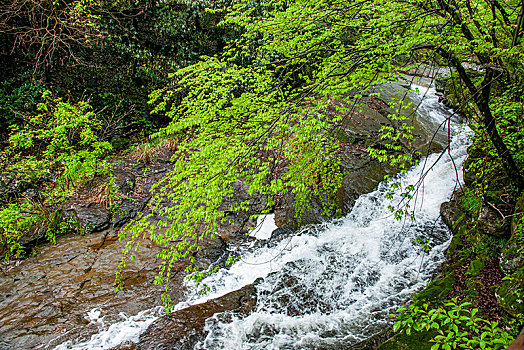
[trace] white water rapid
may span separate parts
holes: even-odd
[[[226,324],[213,317],[206,322],[207,338],[196,346],[202,349],[329,349],[345,348],[382,330],[391,322],[389,315],[424,287],[444,260],[444,252],[452,238],[439,217],[440,204],[451,198],[452,193],[462,179],[462,164],[466,156],[467,133],[452,123],[453,140],[447,153],[430,155],[407,173],[397,178],[404,188],[411,184],[418,184],[418,191],[410,204],[415,211],[414,219],[396,220],[387,207],[398,203],[398,199],[386,200],[387,184],[383,183],[373,192],[360,197],[349,215],[333,222],[305,228],[296,234],[264,247],[244,251],[240,261],[203,281],[211,290],[206,296],[194,293],[184,302],[177,305],[177,309],[222,295],[253,282],[260,277],[265,278],[257,287],[258,296],[256,310],[247,317],[232,315]],[[452,113],[439,103],[433,90],[418,86],[418,95],[422,100],[419,110],[434,129]],[[107,348],[101,345],[100,338],[122,340],[129,322],[112,325],[93,337],[91,342],[74,345],[68,344],[59,348],[90,349]],[[422,239],[430,248],[425,253],[416,239]],[[132,334],[133,341],[137,336],[136,332]],[[109,347],[117,344],[108,341]]]
[[[448,246],[450,235],[439,218],[440,204],[449,199],[457,182],[454,164],[446,155],[428,173],[417,197],[415,220],[396,221],[387,207],[392,203],[385,199],[387,184],[381,184],[375,192],[360,197],[351,213],[343,219],[319,226],[311,227],[271,248],[259,249],[228,270],[222,271],[205,282],[215,296],[254,281],[258,277],[266,277],[258,287],[257,310],[245,318],[233,317],[233,322],[226,323],[210,320],[207,327],[210,332],[200,347],[206,349],[268,349],[341,348],[364,339],[382,330],[390,321],[388,315],[392,313],[413,294],[423,288],[444,259],[444,251]],[[462,134],[453,141],[451,153],[456,164],[461,164],[465,155],[465,138]],[[424,172],[421,164],[400,179],[403,185],[416,183]],[[430,248],[427,254],[423,252],[416,238],[425,240]],[[437,154],[428,158],[425,168],[437,159]]]

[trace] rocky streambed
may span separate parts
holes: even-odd
[[[236,310],[246,315],[257,309],[255,287],[251,285],[220,298],[164,317],[148,326],[158,316],[156,306],[160,305],[163,288],[153,283],[159,262],[156,256],[160,248],[148,241],[143,242],[136,260],[127,266],[124,273],[124,290],[115,294],[113,283],[120,259],[123,243],[118,240],[118,229],[135,216],[138,211],[147,209],[146,204],[150,197],[149,188],[172,168],[167,151],[146,167],[123,159],[115,166],[118,186],[126,196],[119,212],[110,212],[101,201],[94,200],[88,189],[71,199],[65,209],[92,233],[81,236],[61,237],[55,245],[47,245],[35,247],[35,255],[4,272],[0,279],[0,349],[53,348],[61,344],[65,348],[84,342],[116,322],[125,320],[146,310],[154,310],[136,320],[134,329],[127,331],[136,333],[134,340],[138,340],[138,333],[149,326],[137,345],[123,343],[120,348],[157,348],[153,344],[165,344],[165,348],[173,348],[175,343],[187,349],[203,339],[205,320],[219,311]],[[387,105],[380,99],[370,99],[362,112],[353,114],[344,119],[341,136],[343,165],[348,172],[337,198],[337,206],[349,214],[360,195],[374,190],[385,174],[392,171],[371,160],[364,149],[378,141],[377,136],[381,125],[389,123]],[[228,251],[246,243],[245,233],[256,224],[245,215],[236,219],[237,225],[220,227],[218,239],[205,243],[202,250],[194,253],[203,268],[227,256]],[[440,123],[430,114],[441,107],[440,116],[446,110],[436,102],[437,97],[431,93],[433,108],[426,103],[414,118],[417,136],[416,147],[424,153],[440,149],[447,141],[444,136],[438,136],[431,141],[433,134],[431,126]],[[275,209],[275,221],[284,233],[297,228],[292,205],[293,198],[289,196],[281,199]],[[186,297],[183,281],[186,262],[180,261],[176,267],[169,290],[174,302],[182,302]],[[312,224],[322,222],[329,218],[321,214],[319,199],[313,199],[313,207],[304,214],[302,224]],[[411,84],[409,76],[399,84],[384,86],[382,97],[385,101],[400,94]],[[423,94],[409,93],[416,106],[423,100]],[[107,347],[118,344],[119,338],[114,338],[103,343]],[[241,183],[237,192],[240,200],[246,195]],[[228,318],[241,317],[236,314],[214,322],[223,323]],[[175,335],[169,330],[174,327],[179,330]]]

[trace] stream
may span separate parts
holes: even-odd
[[[233,314],[226,318],[216,315],[206,321],[207,336],[195,346],[199,349],[344,349],[381,331],[393,322],[389,316],[398,308],[409,301],[411,296],[424,288],[443,262],[451,236],[448,230],[440,219],[440,205],[451,198],[453,192],[462,180],[462,167],[468,144],[467,130],[457,124],[450,123],[451,130],[442,127],[438,137],[445,138],[449,132],[453,137],[448,151],[443,154],[433,154],[423,159],[405,174],[395,177],[403,186],[417,185],[410,208],[415,211],[414,220],[406,217],[398,221],[387,207],[399,205],[400,196],[387,200],[388,183],[381,183],[375,191],[359,197],[350,213],[343,218],[318,225],[310,225],[293,234],[274,239],[270,237],[274,226],[271,215],[266,217],[257,236],[259,240],[255,246],[244,245],[234,252],[243,257],[227,269],[222,269],[202,282],[210,289],[206,295],[199,294],[195,285],[186,284],[189,290],[186,300],[174,306],[177,310],[215,298],[254,282],[257,278],[264,278],[257,286],[257,302],[254,312],[245,317]],[[55,349],[108,349],[126,340],[137,342],[141,333],[162,314],[161,308],[147,309],[134,316],[122,315],[121,322],[105,323],[101,308],[94,308],[86,317],[91,324],[98,324],[99,332],[91,336],[91,340],[75,343],[73,339],[59,345]],[[452,112],[439,103],[434,89],[412,84],[418,91],[413,93],[412,99],[419,100],[418,114],[423,116],[423,128],[432,133]],[[428,247],[425,252],[421,247],[421,242]]]

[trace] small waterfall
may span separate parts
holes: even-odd
[[[258,300],[255,312],[244,318],[232,314],[224,324],[222,317],[213,317],[206,322],[208,336],[196,347],[204,349],[343,349],[380,331],[391,323],[389,315],[424,287],[444,260],[444,252],[452,237],[439,217],[440,204],[450,199],[453,191],[462,180],[462,164],[466,156],[466,149],[469,143],[466,131],[452,123],[450,133],[454,136],[447,153],[430,155],[407,173],[396,178],[404,187],[419,183],[418,190],[411,204],[415,212],[414,219],[396,220],[387,206],[398,204],[399,199],[386,200],[387,183],[380,184],[377,190],[359,198],[350,214],[341,219],[320,225],[307,227],[277,243],[254,249],[247,247],[242,251],[242,260],[204,280],[210,292],[203,296],[196,291],[175,308],[179,309],[220,296],[253,282],[260,277],[265,278],[257,287]],[[70,343],[60,345],[58,349],[100,349],[109,348],[125,340],[136,341],[140,332],[158,316],[158,312],[146,310],[143,314],[106,327],[87,342],[75,345]],[[417,86],[420,102],[417,113],[434,129],[453,113],[440,104],[433,88]],[[422,240],[429,248],[425,253],[415,240]],[[449,130],[441,128],[442,136],[446,136]]]
[[[463,132],[454,138],[450,151],[453,161],[447,154],[429,170],[439,156],[433,155],[399,179],[404,186],[418,182],[422,175],[427,171],[424,182],[414,200],[415,217],[413,221],[408,219],[396,220],[388,209],[388,205],[395,205],[395,200],[386,200],[387,183],[381,184],[377,190],[358,199],[351,213],[344,218],[327,224],[306,228],[293,237],[283,240],[276,247],[259,249],[247,255],[230,269],[221,271],[204,282],[211,290],[211,295],[219,295],[253,281],[258,277],[265,277],[263,282],[257,286],[258,298],[256,311],[244,318],[233,316],[233,322],[223,323],[213,318],[207,322],[208,336],[199,347],[207,349],[274,349],[321,348],[332,349],[341,348],[364,339],[384,329],[390,322],[389,315],[425,286],[444,259],[444,253],[451,237],[446,227],[439,219],[440,204],[450,198],[460,178],[456,179],[456,166],[465,160],[467,140]],[[416,239],[422,239],[430,248],[425,254]]]

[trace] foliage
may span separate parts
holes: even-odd
[[[221,25],[235,27],[242,34],[230,41],[223,54],[212,57],[203,56],[201,61],[170,74],[170,83],[150,95],[154,113],[168,117],[172,122],[155,136],[175,138],[180,144],[173,158],[175,169],[156,188],[156,193],[150,204],[153,214],[138,218],[121,236],[128,240],[121,266],[132,256],[138,237],[145,236],[163,246],[161,271],[157,283],[168,282],[172,263],[198,248],[198,243],[214,235],[220,221],[227,220],[227,212],[250,211],[250,200],[228,206],[223,201],[232,197],[234,185],[242,181],[250,195],[267,197],[267,211],[271,210],[277,194],[294,193],[298,217],[313,196],[327,197],[326,210],[342,178],[338,140],[333,136],[343,119],[380,94],[380,84],[394,81],[398,70],[415,68],[422,62],[446,64],[452,67],[460,81],[463,98],[478,116],[474,121],[480,134],[486,130],[487,142],[498,156],[499,167],[516,178],[518,188],[521,175],[514,163],[513,152],[507,152],[490,105],[492,83],[496,78],[502,84],[514,84],[522,69],[522,45],[516,45],[507,26],[516,20],[516,14],[508,11],[510,4],[496,1],[493,5],[477,1],[474,7],[463,1],[415,2],[368,0],[357,2],[343,2],[300,0],[290,1],[268,0],[257,2],[241,2],[230,7]],[[411,157],[412,116],[403,115],[404,101],[391,103],[390,123],[381,129],[384,145],[368,149],[372,156],[404,169],[416,161]],[[484,74],[470,74],[463,66],[462,61],[484,64]],[[412,198],[414,187],[402,191],[407,203]],[[168,208],[161,206],[163,197],[177,204]],[[161,216],[163,220],[156,225],[150,222],[151,215]],[[504,73],[495,75],[491,65],[501,66]],[[396,213],[399,217],[408,213],[407,209]],[[514,121],[508,119],[508,124],[514,127]]]
[[[407,308],[401,308],[397,310],[401,315],[394,316],[397,320],[393,327],[394,332],[404,332],[409,335],[411,332],[432,331],[436,331],[436,335],[430,340],[434,344],[430,350],[466,348],[469,349],[475,348],[482,349],[506,349],[513,340],[513,337],[500,327],[497,321],[490,322],[477,316],[479,310],[475,308],[471,308],[471,303],[466,302],[459,304],[455,299],[444,303],[442,307],[430,308],[428,304],[425,304],[421,307],[415,305],[411,305]]]
[[[51,92],[47,91],[43,95],[44,102],[38,104],[39,114],[28,117],[24,126],[13,125],[11,132],[10,141],[17,163],[13,166],[22,170],[29,179],[36,179],[53,174],[52,182],[56,183],[59,190],[65,191],[70,189],[86,178],[91,178],[95,175],[105,171],[101,160],[112,147],[109,143],[98,139],[96,132],[100,127],[99,119],[87,101],[80,101],[76,105],[63,101],[59,98],[53,98]],[[26,151],[35,148],[41,149],[39,154]]]
[[[188,256],[206,236],[213,236],[219,222],[227,220],[226,216],[229,211],[249,211],[249,200],[233,204],[228,207],[222,206],[223,198],[232,198],[235,184],[241,181],[247,186],[247,194],[267,196],[267,207],[273,206],[275,194],[292,191],[300,204],[297,208],[300,212],[309,196],[327,192],[333,196],[335,189],[340,186],[341,176],[333,138],[329,131],[333,121],[319,114],[310,119],[306,126],[298,121],[307,118],[301,110],[282,118],[278,118],[286,102],[274,105],[274,94],[261,94],[271,82],[271,76],[235,65],[229,67],[212,58],[193,67],[177,72],[180,89],[173,91],[158,91],[152,95],[152,101],[158,103],[155,111],[165,110],[172,95],[185,89],[188,85],[193,86],[177,107],[167,111],[174,122],[156,136],[178,137],[179,146],[174,156],[174,169],[164,181],[155,187],[159,190],[151,202],[154,214],[161,214],[166,220],[156,226],[148,227],[148,220],[151,215],[143,217],[127,228],[134,240],[142,235],[145,227],[152,229],[150,238],[160,244],[169,246],[169,242],[177,239],[179,245],[167,247],[161,255],[164,259],[163,271],[157,281],[168,280],[170,265],[177,259]],[[177,201],[177,206],[164,207],[159,204],[165,194]],[[286,170],[281,178],[272,178],[274,171],[280,169]],[[207,73],[203,82],[198,74],[190,74],[198,66],[198,73]],[[193,102],[196,96],[203,96],[201,103],[197,105]],[[236,101],[230,102],[231,95],[238,97]],[[297,146],[283,148],[285,143]],[[231,82],[226,86],[219,86],[226,81]],[[132,248],[132,244],[128,244],[128,253]],[[305,170],[310,176],[302,176]]]
[[[20,241],[27,232],[37,232],[37,236],[43,236],[49,242],[55,243],[57,236],[66,233],[76,231],[80,231],[78,224],[73,218],[65,218],[62,211],[52,207],[46,206],[41,200],[37,199],[29,200],[26,198],[18,202],[10,203],[6,206],[0,209],[0,251],[5,259],[12,257],[17,257],[23,254],[25,248]]]
[[[38,114],[23,116],[24,124],[12,126],[8,146],[2,153],[2,165],[5,172],[16,174],[17,181],[29,183],[35,188],[36,194],[29,197],[20,193],[0,210],[0,230],[2,237],[3,250],[7,255],[11,252],[20,253],[21,247],[19,241],[21,237],[31,231],[43,231],[48,240],[53,241],[56,233],[74,229],[77,229],[73,222],[64,218],[59,208],[67,196],[79,185],[97,175],[109,173],[104,159],[111,147],[109,143],[98,138],[97,133],[101,126],[98,116],[87,101],[83,101],[73,104],[52,96],[52,92],[46,91],[42,96],[43,101],[37,105]]]
[[[22,205],[10,204],[6,207],[0,210],[0,226],[2,243],[1,241],[2,253],[6,258],[11,254],[19,255],[22,251],[22,247],[19,242],[20,239],[24,232],[29,231],[33,225],[40,221],[40,217],[33,215],[24,215],[28,208],[29,203],[25,203]]]
[[[62,0],[56,1],[16,0],[1,2],[0,7],[0,36],[4,49],[0,54],[0,64],[4,68],[0,83],[9,81],[6,98],[10,98],[11,91],[25,84],[43,86],[51,89],[62,98],[80,100],[88,98],[95,109],[106,111],[104,121],[104,132],[108,138],[142,133],[142,137],[166,125],[167,121],[161,118],[150,118],[147,97],[149,92],[165,84],[168,71],[194,63],[201,54],[214,54],[224,46],[224,41],[230,33],[229,28],[216,28],[221,15],[205,11],[206,5],[218,9],[229,2],[204,0],[192,1],[179,0],[155,2],[147,0],[130,1],[110,0]],[[20,74],[31,77],[22,83],[11,84]],[[0,118],[8,118],[12,123],[11,103],[7,103],[8,114]]]
[[[1,133],[7,132],[10,126],[15,124],[19,121],[18,116],[34,111],[37,105],[40,101],[41,94],[43,93],[43,86],[37,82],[33,82],[26,76],[21,76],[0,82],[0,127]]]

